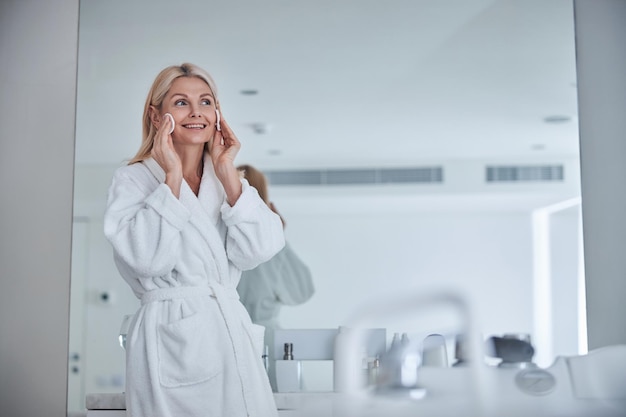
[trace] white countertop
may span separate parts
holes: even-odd
[[[316,404],[321,407],[331,406],[332,400],[340,394],[332,392],[303,392],[301,393],[273,393],[278,410],[293,410],[311,406]],[[126,408],[124,393],[94,393],[86,395],[86,408],[89,410],[125,410]]]
[[[86,395],[86,408],[89,410],[126,410],[125,397],[124,393],[93,393]]]

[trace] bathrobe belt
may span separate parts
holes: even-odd
[[[219,299],[228,298],[239,299],[239,295],[236,290],[236,288],[227,288],[218,284],[211,287],[188,286],[164,288],[149,291],[143,294],[141,298],[141,304],[143,305],[151,302],[168,300],[202,296],[210,296]]]

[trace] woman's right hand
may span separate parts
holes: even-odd
[[[170,132],[172,129],[173,123],[171,117],[164,116],[155,136],[151,154],[152,158],[162,167],[166,175],[165,183],[169,186],[176,197],[180,196],[180,188],[182,181],[182,163],[180,158],[174,148],[172,138]]]

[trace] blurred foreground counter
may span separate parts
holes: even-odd
[[[280,417],[294,417],[303,415],[305,409],[307,415],[314,412],[317,417],[333,416],[333,401],[337,398],[338,394],[333,392],[306,392],[304,393],[274,393],[276,403]],[[125,395],[122,393],[99,393],[97,394],[87,394],[86,399],[87,417],[126,417]]]

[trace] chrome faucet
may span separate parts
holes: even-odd
[[[463,296],[453,291],[423,291],[415,292],[405,291],[388,297],[380,296],[375,300],[364,305],[362,309],[357,310],[347,322],[355,330],[337,346],[338,353],[343,357],[355,357],[362,343],[363,336],[357,329],[365,328],[373,321],[378,321],[382,318],[406,318],[408,314],[421,313],[425,310],[446,306],[456,312],[459,320],[460,330],[465,336],[465,358],[483,357],[482,341],[478,337],[479,333],[473,320],[473,311]],[[413,397],[424,391],[419,384],[418,371],[422,361],[420,344],[412,340],[407,343],[393,343],[389,350],[380,356],[380,367],[374,392],[388,395],[408,393]],[[366,395],[373,390],[363,390],[357,361],[346,361],[345,378],[339,390],[348,395]],[[477,391],[475,397],[482,401],[483,373],[479,365],[481,361],[469,359],[468,368],[474,382],[469,388],[470,391]]]

